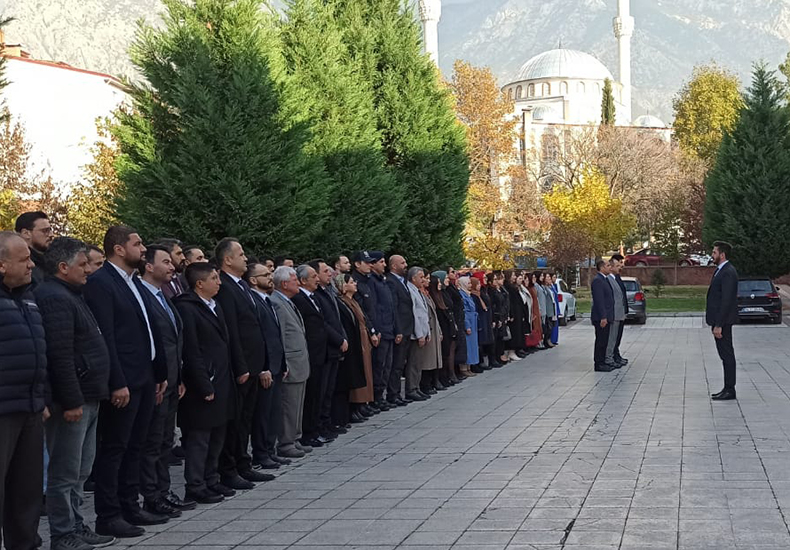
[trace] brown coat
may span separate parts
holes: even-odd
[[[359,339],[361,347],[361,354],[366,382],[366,386],[356,389],[352,389],[349,394],[349,401],[352,403],[366,403],[374,401],[372,362],[372,346],[365,320],[365,316],[360,306],[357,301],[344,295],[340,299],[353,313],[357,321],[359,333]]]

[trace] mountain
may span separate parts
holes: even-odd
[[[650,112],[666,120],[672,119],[671,99],[697,64],[713,61],[736,72],[747,84],[753,63],[762,59],[774,68],[790,49],[790,0],[633,0],[631,10],[637,22],[633,45],[634,116]],[[520,66],[533,56],[558,45],[591,53],[603,61],[617,76],[617,45],[611,28],[618,0],[445,0],[440,28],[440,65],[445,75],[450,75],[453,62],[460,57],[475,64],[490,66],[503,85],[509,82]],[[163,8],[159,0],[0,0],[0,13],[17,18],[7,29],[7,42],[24,44],[34,57],[64,61],[76,66],[126,76],[135,75],[126,53],[138,19],[155,22]]]

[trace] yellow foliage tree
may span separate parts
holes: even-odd
[[[99,137],[91,149],[93,161],[84,167],[84,181],[73,188],[68,201],[68,210],[69,232],[74,237],[93,244],[101,244],[107,227],[116,223],[115,202],[120,186],[114,166],[118,155],[117,142],[110,132],[110,120],[106,118],[99,118],[96,123]]]
[[[724,134],[733,129],[744,106],[743,98],[740,91],[740,82],[736,75],[716,64],[695,67],[691,80],[684,85],[674,99],[673,104],[675,114],[674,131],[676,139],[684,153],[704,161],[710,165],[714,161]]]
[[[474,260],[477,267],[481,269],[488,269],[499,270],[512,269],[515,265],[512,259],[513,250],[512,243],[500,237],[482,234],[473,239],[467,239],[464,246],[464,250],[467,257]]]
[[[558,186],[544,196],[544,201],[547,211],[562,224],[563,234],[576,233],[579,237],[578,242],[588,250],[579,250],[578,259],[580,260],[587,256],[598,256],[615,247],[624,239],[635,226],[635,218],[624,211],[622,201],[612,197],[605,177],[595,168],[587,167],[579,184],[572,188]]]

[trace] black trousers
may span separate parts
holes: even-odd
[[[235,386],[237,391],[235,418],[227,423],[224,439],[224,445],[219,462],[219,472],[222,477],[232,477],[241,472],[250,470],[252,460],[248,451],[253,419],[255,413],[257,396],[260,381],[258,377],[250,375],[249,379],[243,384]]]
[[[100,433],[100,441],[94,473],[96,486],[94,498],[97,521],[106,521],[121,515],[124,510],[131,511],[139,508],[139,490],[140,460],[143,447],[145,443],[155,406],[155,386],[151,384],[138,389],[130,389],[130,402],[125,408],[118,408],[111,405],[109,401],[102,402],[100,406],[98,429]]]
[[[259,462],[276,454],[277,428],[280,424],[282,385],[283,374],[281,373],[272,377],[272,385],[269,389],[259,388],[257,396],[257,402],[252,427],[252,438],[253,462]]]
[[[320,431],[329,431],[334,424],[332,420],[332,404],[337,380],[339,365],[339,360],[335,359],[328,362],[326,366],[326,372],[322,379],[322,387],[321,392],[322,396],[322,400],[320,412]]]
[[[554,323],[553,319],[547,316],[543,325],[543,342],[546,347],[549,347],[551,343],[551,337],[553,329]]]
[[[393,363],[393,352],[394,340],[382,339],[377,347],[373,349],[373,374],[374,400],[379,401],[384,399],[384,393],[388,386]]]
[[[618,326],[618,332],[616,344],[614,354],[614,358],[617,360],[621,359],[622,357],[620,353],[620,346],[622,339],[625,325],[625,321],[621,321]]]
[[[412,342],[407,335],[398,345],[393,342],[392,358],[392,364],[387,385],[387,399],[391,401],[402,396],[402,383],[401,381],[409,354],[409,350]]]
[[[611,324],[607,324],[605,328],[601,328],[600,321],[594,322],[595,332],[594,360],[595,366],[600,366],[605,364],[606,360],[606,348],[607,348]]]
[[[161,404],[155,407],[140,461],[140,492],[146,501],[153,501],[166,495],[170,491],[169,455],[173,445],[177,410],[178,406],[178,389],[174,387],[172,391],[168,390]]]
[[[183,429],[183,446],[185,454],[185,468],[184,472],[186,483],[186,491],[192,492],[216,485],[220,480],[218,469],[219,460],[224,447],[226,430],[227,425],[222,425],[217,427],[204,429]]]
[[[736,383],[736,360],[734,350],[732,334],[732,325],[726,325],[722,327],[722,338],[715,340],[717,351],[723,363],[724,377],[724,389],[734,390]]]
[[[327,362],[319,367],[315,368],[311,368],[311,372],[306,384],[303,410],[302,431],[302,439],[307,440],[320,436],[321,424],[320,420],[323,403],[323,395],[322,391],[326,388],[329,366]]]
[[[5,546],[6,550],[32,550],[39,546],[38,528],[41,509],[41,496],[43,492],[43,455],[44,433],[41,413],[13,413],[0,416],[0,475],[2,479],[0,486],[0,547]]]

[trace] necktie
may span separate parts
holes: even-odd
[[[176,274],[171,281],[171,285],[173,289],[174,292],[174,296],[178,296],[182,294],[183,293],[183,289],[179,279],[177,275]]]
[[[270,299],[268,296],[262,297],[262,299],[265,307],[272,316],[279,328],[279,320],[275,310],[274,309],[271,304]]]
[[[245,295],[255,308],[255,302],[253,296],[252,298],[251,290],[249,286],[246,281],[240,279],[238,283]]]
[[[162,306],[168,314],[169,317],[173,325],[177,328],[176,320],[174,315],[168,304],[162,291],[160,289],[157,293],[157,297],[159,300]]]

